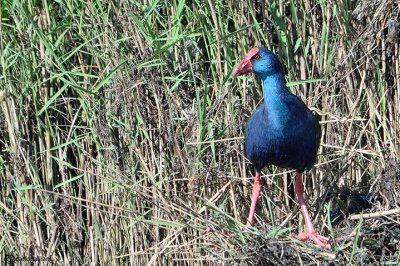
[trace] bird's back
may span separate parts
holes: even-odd
[[[277,96],[276,100],[284,111],[275,109],[263,103],[251,117],[247,125],[245,143],[245,147],[246,157],[255,165],[256,169],[260,170],[269,163],[284,168],[295,169],[299,171],[303,171],[312,167],[315,162],[317,151],[320,141],[320,125],[312,113],[298,97],[287,91]]]

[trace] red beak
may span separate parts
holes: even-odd
[[[233,77],[250,73],[253,71],[251,60],[251,58],[259,52],[259,49],[257,48],[252,48],[246,55],[236,68],[233,73]]]

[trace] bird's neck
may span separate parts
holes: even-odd
[[[282,71],[278,71],[267,76],[263,78],[263,86],[264,104],[271,122],[274,121],[278,124],[283,124],[288,117],[287,115],[288,108],[282,100],[285,96],[290,93],[287,89],[285,82],[284,75]]]
[[[285,84],[284,74],[280,71],[278,71],[273,73],[263,78],[263,90],[264,100],[266,105],[273,105],[282,98],[280,97],[286,94],[289,93]]]

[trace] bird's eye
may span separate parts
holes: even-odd
[[[257,60],[261,59],[260,58],[260,55],[258,54],[253,57]]]

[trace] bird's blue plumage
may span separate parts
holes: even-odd
[[[315,162],[317,151],[320,141],[320,125],[312,113],[302,101],[288,90],[285,84],[284,75],[282,68],[278,59],[272,52],[264,48],[259,48],[259,57],[251,59],[253,72],[263,80],[264,102],[251,117],[246,127],[245,148],[246,156],[254,165],[259,172],[268,164],[272,164],[284,168],[295,169],[300,172],[311,168]]]

